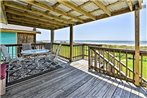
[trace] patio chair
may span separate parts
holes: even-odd
[[[44,54],[43,58],[48,55],[52,52],[51,44],[49,43],[45,43],[44,48],[45,49],[49,50],[49,52]],[[41,57],[41,56],[40,55],[40,57]]]
[[[5,64],[7,64],[7,68],[8,76],[9,79],[9,75],[16,72],[20,71],[22,74],[23,65],[22,67],[22,62],[23,58],[19,58],[17,57],[13,59],[11,59],[10,55],[7,50],[7,47],[3,45],[0,45],[0,53],[2,53],[2,58]]]
[[[55,54],[53,53],[51,53],[47,56],[46,61],[49,62],[48,64],[48,68],[49,66],[55,68],[58,64],[57,60],[58,58],[59,53],[62,45],[62,43],[60,43],[60,44],[56,50]]]
[[[45,43],[44,48],[50,50],[51,50],[51,44],[49,43]]]
[[[32,48],[31,43],[23,43],[22,45],[22,49],[23,51],[26,50],[32,50]]]

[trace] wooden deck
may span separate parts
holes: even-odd
[[[83,60],[81,61],[74,62],[70,65],[68,65],[64,68],[61,68],[56,70],[34,78],[20,83],[14,85],[7,88],[7,93],[4,97],[3,95],[2,98],[103,98],[147,98],[147,91],[143,88],[134,86],[133,84],[117,79],[107,76],[100,74],[96,74],[92,73],[87,70],[88,69],[87,62]]]

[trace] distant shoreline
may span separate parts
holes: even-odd
[[[87,40],[83,41],[85,40],[81,41],[83,40],[77,40],[73,42],[78,43],[86,43],[99,44],[112,45],[121,45],[134,46],[135,44],[135,42],[133,41],[100,41],[90,40],[92,41],[89,40],[85,41]],[[147,46],[147,41],[140,41],[140,45],[143,46]]]
[[[106,41],[100,40],[74,40],[74,43],[80,43],[93,44],[98,44],[111,45],[120,45],[133,46],[135,45],[135,42],[133,41],[114,41],[110,40]],[[140,46],[147,46],[147,41],[140,41]],[[62,41],[62,42],[69,43],[69,40],[63,40],[65,41],[61,40],[57,40],[54,42],[58,43]],[[40,42],[51,42],[48,40],[44,41],[37,41]]]

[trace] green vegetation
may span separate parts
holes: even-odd
[[[133,46],[121,45],[102,45],[102,47],[109,48],[122,49],[135,49],[135,47]],[[147,46],[140,46],[140,50],[147,50]]]
[[[143,58],[142,62],[143,60],[142,65],[142,73],[143,79],[144,77],[147,81],[147,56],[143,56]],[[134,49],[134,46],[120,45],[104,45],[101,47],[110,48],[123,49]],[[133,70],[133,58],[132,60],[133,56],[132,55],[128,55],[128,59],[127,64],[128,62],[128,67]],[[124,54],[121,58],[122,62],[125,64],[126,64],[126,60],[125,62],[126,58]],[[140,50],[147,50],[147,46],[140,46]],[[141,64],[141,56],[140,58],[140,66]],[[140,69],[140,74],[141,72],[141,67]],[[126,70],[124,69],[123,69],[124,71]]]

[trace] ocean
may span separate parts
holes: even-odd
[[[97,40],[74,40],[75,43],[84,43],[97,44],[102,44],[115,45],[128,45],[132,46],[135,45],[135,41],[115,41],[109,40],[105,41]],[[143,46],[147,46],[147,41],[140,41],[140,45]],[[68,41],[66,40],[66,42],[70,42]]]

